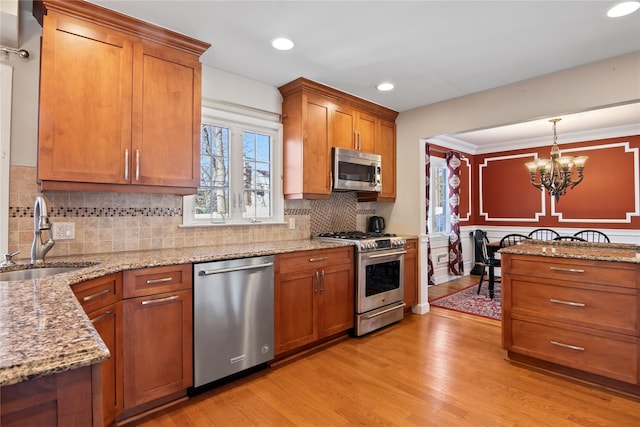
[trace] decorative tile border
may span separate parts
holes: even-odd
[[[182,216],[182,208],[117,208],[102,208],[80,207],[71,208],[59,207],[48,208],[48,213],[50,217],[67,217],[71,218],[75,217],[79,218],[86,217],[176,217]],[[16,218],[33,217],[33,207],[9,207],[9,217]]]

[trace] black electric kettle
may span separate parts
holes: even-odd
[[[383,217],[376,216],[372,216],[369,220],[369,232],[380,233],[382,233],[385,227],[385,221]]]

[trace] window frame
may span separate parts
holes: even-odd
[[[448,204],[448,182],[449,176],[446,159],[434,156],[430,156],[430,175],[429,216],[428,220],[429,228],[429,234],[434,236],[447,235],[451,232],[451,217]],[[445,194],[444,199],[446,202],[444,207],[445,211],[445,231],[437,231],[436,222],[436,205],[435,201],[437,189],[437,170],[444,167],[446,176],[444,182]]]
[[[203,101],[202,112],[202,124],[229,128],[231,132],[239,132],[238,138],[242,141],[242,132],[246,131],[269,135],[272,143],[271,152],[272,166],[271,175],[271,190],[272,216],[267,218],[244,218],[241,211],[236,210],[236,215],[229,218],[195,218],[195,195],[183,196],[183,223],[180,227],[240,226],[284,224],[284,200],[282,180],[283,138],[282,125],[277,114],[242,106],[222,104],[212,101]],[[230,139],[229,157],[230,169],[234,165],[242,164],[242,148],[236,151],[232,148],[234,136]],[[242,181],[232,181],[234,175],[229,175],[229,191],[243,193],[244,189]]]

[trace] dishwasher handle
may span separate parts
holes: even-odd
[[[249,270],[265,268],[275,265],[271,262],[268,263],[266,263],[255,265],[242,266],[234,267],[224,268],[213,270],[202,270],[197,273],[201,276],[205,276],[224,273],[232,272],[236,271]]]

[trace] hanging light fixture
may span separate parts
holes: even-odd
[[[588,158],[587,156],[566,156],[562,157],[557,141],[556,123],[562,119],[557,118],[548,120],[553,123],[553,143],[550,154],[551,159],[539,159],[525,164],[529,171],[531,183],[536,188],[547,191],[558,202],[561,195],[565,195],[567,188],[573,188],[579,184],[583,179],[584,164]],[[577,180],[573,180],[572,177],[574,166],[577,171]],[[536,172],[539,174],[539,184],[536,180]]]

